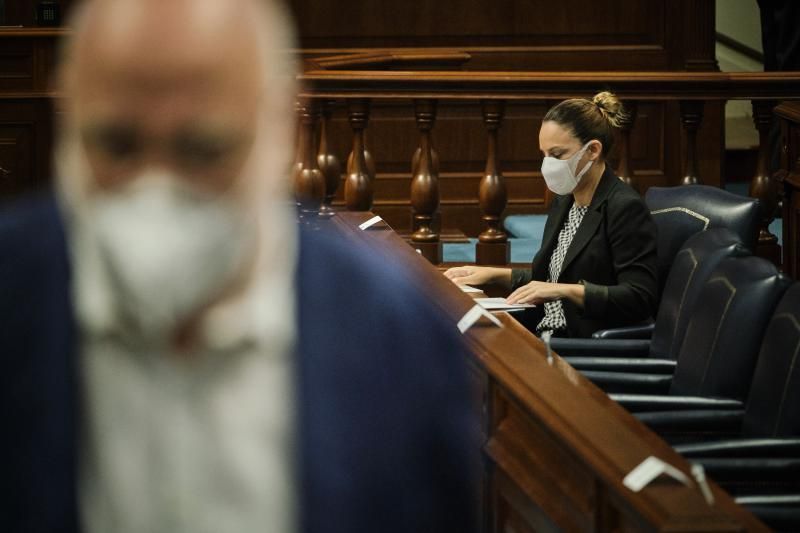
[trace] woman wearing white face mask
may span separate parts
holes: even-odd
[[[557,336],[588,337],[595,330],[641,322],[654,314],[657,305],[656,228],[645,204],[636,192],[617,178],[605,161],[613,143],[613,131],[623,113],[619,100],[612,93],[602,92],[589,99],[568,99],[551,108],[544,117],[539,136],[540,148],[543,154],[542,173],[549,189],[557,195],[551,205],[544,231],[541,248],[534,258],[531,269],[515,269],[469,266],[449,269],[444,275],[459,284],[502,284],[513,291],[508,298],[509,303],[532,303],[538,306],[526,313],[523,322],[538,333],[549,331]]]

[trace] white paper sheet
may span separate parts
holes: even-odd
[[[476,298],[475,301],[485,309],[490,310],[517,310],[536,307],[535,305],[529,304],[510,304],[506,303],[506,299],[501,297],[495,298]]]
[[[461,290],[466,293],[481,293],[482,291],[483,290],[467,285],[458,285]]]

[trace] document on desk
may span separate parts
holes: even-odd
[[[487,310],[493,310],[516,311],[536,307],[532,304],[508,304],[505,298],[498,297],[496,298],[476,298],[475,302],[479,304]]]
[[[482,290],[468,285],[458,285],[461,290],[466,293],[479,293],[483,292]]]

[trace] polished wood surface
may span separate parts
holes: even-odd
[[[612,87],[615,93],[624,100],[664,101],[745,99],[749,100],[792,99],[800,97],[797,87],[800,80],[800,72],[668,72],[646,71],[635,72],[603,71],[548,72],[544,71],[489,71],[473,72],[451,71],[320,71],[306,71],[300,78],[308,88],[303,94],[319,97],[338,98],[368,97],[387,99],[428,98],[444,98],[456,100],[477,100],[484,99],[559,100],[579,96],[591,96],[597,87]]]
[[[712,482],[711,487],[717,502],[709,507],[698,489],[663,479],[635,494],[621,484],[623,477],[649,455],[656,456],[689,474],[690,465],[663,441],[557,356],[549,364],[542,343],[508,314],[498,314],[504,326],[499,328],[481,322],[464,335],[472,357],[467,361],[480,388],[476,393],[476,409],[481,413],[483,438],[482,452],[485,468],[483,531],[761,531],[767,529]],[[361,232],[356,225],[371,217],[371,213],[340,213],[320,224],[330,224],[389,260],[407,265],[408,274],[454,323],[473,306],[474,301],[442,276],[440,271],[422,259],[392,230],[385,225]]]

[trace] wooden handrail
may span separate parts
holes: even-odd
[[[387,99],[419,98],[474,99],[549,99],[556,100],[591,94],[605,87],[612,87],[617,95],[628,100],[666,101],[673,100],[721,100],[738,99],[755,100],[770,99],[787,100],[800,99],[800,72],[537,72],[439,71],[308,70],[298,77],[304,88],[300,91],[303,96],[334,98],[365,97]]]
[[[428,71],[436,67],[459,66],[467,62],[471,58],[470,54],[458,51],[421,51],[411,52],[387,50],[379,50],[359,53],[341,54],[322,57],[316,57],[306,60],[306,70],[349,70],[353,68],[362,68],[382,66],[388,68],[395,66],[411,67],[416,66],[426,66]]]
[[[307,63],[308,70],[298,77],[302,88],[300,97],[335,100],[396,101],[472,101],[476,103],[502,105],[506,102],[553,101],[576,97],[586,97],[604,89],[612,90],[634,110],[638,102],[678,102],[685,141],[682,184],[701,183],[697,136],[702,123],[706,102],[744,99],[753,101],[754,116],[764,118],[756,124],[766,124],[775,101],[800,99],[800,72],[693,72],[679,71],[623,72],[616,71],[566,72],[434,70],[372,70],[377,63],[394,59],[399,65],[410,58],[435,57],[431,51],[414,52],[382,50],[371,54],[356,54],[337,56],[331,60],[330,68],[339,69],[349,61],[353,67],[366,66],[365,70],[331,70],[323,64]],[[766,171],[766,137],[762,134],[762,162],[751,186],[751,194],[761,201],[763,211],[758,253],[780,264],[780,247],[769,229],[778,200],[775,186]],[[631,185],[637,188],[630,161],[630,131],[633,126],[632,121],[622,127],[622,177]],[[490,255],[483,240],[478,247],[479,263],[500,263],[509,251],[506,243],[500,243]],[[497,168],[497,201],[505,204],[503,181]],[[491,139],[487,165],[494,165]],[[503,217],[501,213],[491,212],[492,220]]]

